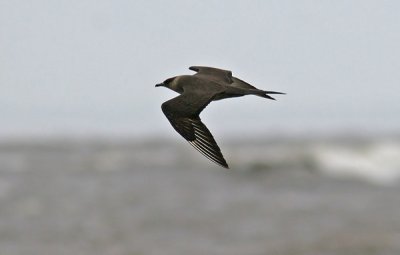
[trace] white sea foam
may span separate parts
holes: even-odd
[[[312,153],[318,168],[323,172],[337,176],[362,178],[366,180],[381,184],[391,184],[400,178],[400,144],[398,143],[382,141],[365,146],[322,145],[320,145],[313,148]]]
[[[342,178],[356,178],[383,185],[391,184],[400,180],[400,143],[397,139],[391,140],[382,138],[375,140],[371,138],[358,140],[354,138],[328,139],[314,139],[299,141],[287,138],[281,140],[249,143],[227,144],[223,146],[226,157],[233,169],[248,171],[248,169],[271,170],[293,170],[311,169],[330,176],[338,176]],[[186,144],[179,145],[166,142],[154,144],[150,142],[141,144],[133,143],[106,143],[76,142],[67,143],[54,141],[42,144],[36,144],[32,142],[3,144],[0,152],[0,172],[8,173],[19,172],[34,172],[38,170],[49,169],[54,165],[68,165],[72,169],[103,171],[111,171],[129,169],[134,169],[140,167],[161,167],[196,166],[209,167],[211,163],[193,151],[187,149]]]

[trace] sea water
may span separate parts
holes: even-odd
[[[10,254],[239,254],[400,254],[400,205],[399,164],[400,142],[396,137],[373,139],[346,138],[288,139],[281,138],[243,142],[231,141],[220,142],[220,146],[231,168],[223,169],[209,161],[183,141],[119,139],[68,139],[3,141],[0,145],[0,253]]]

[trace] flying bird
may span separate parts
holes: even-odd
[[[231,71],[211,67],[199,66],[192,66],[188,68],[196,73],[192,75],[182,75],[166,79],[163,83],[156,84],[156,87],[166,87],[180,94],[180,95],[163,103],[161,107],[163,112],[175,130],[184,138],[196,149],[206,157],[217,164],[225,168],[229,168],[227,163],[222,154],[220,149],[209,130],[202,122],[199,115],[204,108],[212,101],[235,97],[239,97],[247,95],[254,95],[269,99],[276,100],[268,94],[286,94],[281,92],[269,91],[261,90],[233,76]]]

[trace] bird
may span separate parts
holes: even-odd
[[[212,67],[202,66],[192,66],[188,69],[197,72],[192,75],[185,75],[175,76],[167,79],[163,82],[155,85],[155,87],[166,87],[180,94],[180,95],[161,104],[161,108],[164,114],[174,129],[196,149],[207,158],[222,167],[230,169],[219,147],[211,133],[201,120],[199,115],[206,106],[212,101],[248,95],[254,95],[268,99],[275,100],[270,94],[286,94],[281,92],[260,90],[240,79],[233,76],[231,71]]]

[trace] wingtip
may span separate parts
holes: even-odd
[[[198,66],[191,66],[187,69],[197,72],[199,71],[199,70]]]
[[[229,168],[228,164],[225,164],[213,162],[215,163],[221,167],[225,169],[226,169],[230,170],[230,166]]]
[[[224,162],[218,162],[220,163],[214,162],[216,163],[220,166],[226,169],[230,169],[230,168],[226,161],[225,160],[224,158],[223,161]]]
[[[226,169],[230,169],[229,165],[227,163],[223,157],[222,160],[224,162],[219,162],[213,161],[213,162],[222,167]]]

